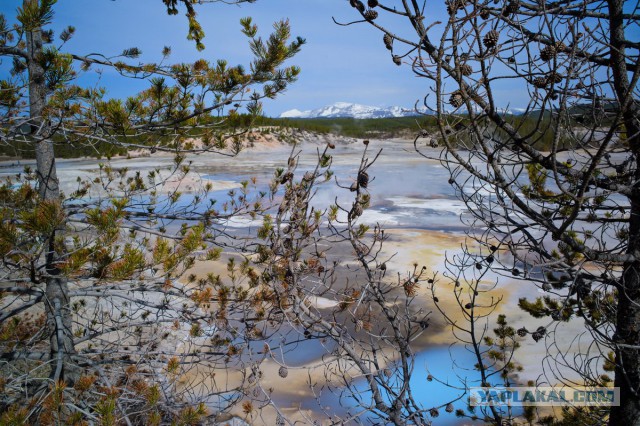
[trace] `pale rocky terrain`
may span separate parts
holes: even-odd
[[[131,153],[130,157],[115,158],[110,162],[113,168],[127,167],[131,173],[159,169],[160,180],[165,181],[158,189],[164,193],[197,191],[207,184],[214,190],[229,190],[240,186],[239,179],[232,177],[247,172],[267,176],[274,167],[285,165],[288,154],[294,149],[302,149],[311,161],[315,152],[329,143],[338,145],[334,165],[357,170],[363,145],[354,139],[346,139],[331,135],[319,135],[292,130],[284,132],[274,129],[262,128],[247,134],[243,142],[245,149],[231,158],[209,153],[191,154],[187,158],[194,172],[184,176],[172,172],[172,155],[167,153],[155,153],[151,155],[141,152]],[[385,226],[390,237],[384,248],[386,256],[393,258],[389,265],[389,276],[409,270],[414,262],[428,266],[432,272],[443,272],[445,255],[459,251],[465,237],[462,231],[441,231],[400,225],[399,219],[382,209],[375,210],[366,217],[372,222],[377,222]],[[308,382],[321,383],[325,378],[316,361],[291,369],[285,387],[277,374],[278,365],[269,360],[263,366],[262,386],[275,388],[277,399],[290,401],[290,405],[282,408],[291,420],[307,424],[314,418],[322,421],[323,415],[320,411],[300,408],[313,398]],[[526,323],[528,330],[534,329],[545,322],[533,320],[517,308],[518,298],[526,296],[533,298],[540,291],[522,281],[502,279],[490,295],[496,298],[504,298],[496,313],[507,313],[510,323],[517,327]],[[418,350],[427,350],[434,345],[446,345],[454,342],[450,329],[443,321],[434,307],[430,289],[419,288],[418,302],[432,312],[432,326],[415,345]],[[77,186],[77,178],[90,181],[100,174],[99,160],[91,159],[59,160],[59,174],[64,192],[70,194]],[[414,154],[407,154],[413,149],[412,141],[406,140],[372,141],[370,146],[383,148],[392,155],[381,157],[380,164],[400,174],[407,165],[427,161]],[[543,373],[540,362],[546,355],[545,345],[528,338],[521,341],[522,347],[517,354],[518,360],[526,369],[520,376],[523,383],[527,380],[540,380]],[[437,290],[441,306],[456,321],[464,321],[450,288],[444,287]],[[224,263],[198,261],[189,273],[201,276],[211,272],[224,274]],[[253,424],[275,424],[275,412],[265,408],[258,417],[246,420]],[[574,336],[585,329],[575,321],[564,326],[560,333]],[[377,187],[372,184],[371,192],[379,190],[378,196],[387,200],[394,197],[393,188]],[[312,302],[320,309],[333,307],[336,301],[319,297]],[[1,171],[8,174],[30,162],[26,161],[14,167],[6,167]],[[191,140],[194,149],[203,148],[198,140]],[[215,178],[216,173],[225,171],[225,179]],[[289,142],[301,143],[295,148]],[[238,410],[237,415],[244,417]]]

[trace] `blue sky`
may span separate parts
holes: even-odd
[[[106,56],[116,55],[126,48],[135,46],[143,50],[143,60],[160,61],[163,45],[171,46],[173,50],[169,62],[185,62],[203,58],[213,61],[220,58],[227,59],[230,64],[247,64],[251,57],[245,38],[240,32],[239,19],[246,16],[252,16],[261,29],[261,34],[268,35],[273,22],[285,18],[290,20],[293,35],[303,36],[308,42],[291,62],[303,68],[300,78],[284,95],[273,101],[265,101],[264,108],[266,115],[275,116],[289,109],[314,109],[339,101],[358,103],[376,106],[392,106],[411,107],[431,91],[431,83],[414,75],[408,65],[396,66],[382,43],[381,33],[366,24],[339,26],[333,22],[332,17],[343,23],[360,17],[346,0],[258,0],[254,3],[241,5],[208,4],[198,7],[200,21],[207,35],[204,41],[207,47],[203,52],[197,52],[194,43],[186,40],[187,22],[182,10],[178,16],[168,16],[161,0],[58,0],[54,25],[57,34],[68,25],[76,26],[76,34],[65,50],[80,54],[102,53]],[[126,97],[147,86],[141,82],[122,78],[113,70],[105,69],[98,83],[108,89],[111,96]],[[517,90],[506,85],[495,92],[499,104],[513,108],[526,106],[528,94],[522,84]],[[435,3],[429,0],[427,15],[428,22],[447,20],[444,1]],[[10,20],[15,14],[15,8],[22,4],[22,0],[1,0],[0,9]],[[7,73],[6,61],[0,73]]]
[[[187,22],[183,14],[168,17],[161,0],[59,0],[55,7],[54,27],[57,35],[67,25],[76,26],[76,34],[65,50],[80,54],[99,52],[108,56],[117,54],[125,48],[136,46],[143,51],[143,60],[160,61],[163,45],[172,46],[171,62],[192,61],[202,57],[209,60],[225,58],[232,64],[247,63],[250,57],[246,39],[240,32],[239,19],[251,15],[265,36],[274,21],[289,17],[293,35],[303,36],[308,41],[303,50],[290,62],[303,68],[298,82],[291,86],[287,93],[275,100],[265,102],[264,109],[267,115],[275,116],[289,109],[313,109],[339,101],[351,102],[377,106],[396,106],[411,107],[429,90],[427,82],[414,76],[408,66],[398,67],[393,62],[381,39],[381,34],[367,25],[339,26],[332,21],[332,17],[345,22],[358,17],[346,0],[259,0],[255,3],[242,5],[207,4],[199,7],[199,17],[206,34],[204,52],[198,52],[192,42],[186,40]],[[104,69],[100,82],[112,96],[121,97],[131,94],[145,86],[118,76],[114,71]],[[9,19],[15,15],[15,8],[22,4],[22,0],[1,0],[0,9]]]

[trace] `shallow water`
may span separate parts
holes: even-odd
[[[467,410],[462,388],[465,380],[470,387],[479,385],[468,379],[478,375],[472,368],[476,361],[475,355],[462,345],[446,346],[439,345],[417,354],[414,361],[414,367],[410,382],[414,399],[423,405],[426,410],[438,406],[438,416],[432,419],[435,425],[453,426],[471,422],[456,417],[455,412],[451,413],[446,412],[444,405],[451,401],[456,409],[463,409],[468,416],[472,414]],[[347,395],[341,396],[334,394],[325,394],[319,401],[322,406],[340,407],[339,414],[355,413],[357,409],[354,399]],[[361,392],[360,397],[366,399],[370,397],[363,379],[358,379],[355,387]],[[363,422],[373,424],[379,424],[380,419],[370,414],[362,417]],[[474,414],[481,418],[485,416],[480,409],[476,408]],[[427,379],[429,375],[433,376],[432,380]],[[383,393],[385,400],[390,399]]]
[[[465,205],[456,198],[448,181],[448,171],[436,161],[425,160],[417,155],[410,144],[389,142],[371,142],[368,151],[370,160],[381,147],[382,152],[373,166],[368,170],[370,177],[369,191],[371,195],[371,207],[365,211],[359,221],[372,226],[377,223],[386,228],[408,228],[433,230],[462,231],[468,228],[459,221],[465,209]],[[337,186],[349,187],[356,178],[359,163],[365,147],[360,144],[338,145],[334,151],[329,151],[333,156],[334,180],[320,185],[311,203],[315,208],[325,208],[329,205],[337,203],[345,207],[350,206],[353,200],[351,191]],[[249,159],[239,155],[238,162],[228,160],[228,167],[218,164],[209,164],[201,168],[196,166],[206,179],[217,181],[240,181],[255,177],[258,184],[254,191],[265,191],[277,167],[284,167],[288,151],[282,150],[280,162],[272,153],[257,153]],[[313,167],[316,159],[315,146],[303,146],[296,174],[298,178]],[[211,194],[219,206],[227,197],[227,191],[218,191]]]
[[[382,152],[374,165],[369,169],[371,205],[360,218],[360,222],[370,225],[378,224],[387,229],[407,228],[450,232],[461,235],[469,228],[460,221],[466,210],[465,205],[455,197],[453,190],[447,181],[449,176],[446,169],[436,161],[425,160],[412,151],[410,145],[390,142],[382,143],[372,142],[369,148],[369,158],[373,157],[376,148],[382,148]],[[478,372],[463,370],[476,363],[472,354],[460,345],[455,347],[437,346],[417,354],[411,383],[415,397],[426,409],[450,402],[462,393],[454,387],[460,387],[465,377],[475,378]],[[335,183],[348,188],[356,178],[364,145],[358,144],[337,147],[332,153],[334,159],[332,169],[336,175],[334,181],[320,185],[312,201],[314,207],[323,209],[336,202],[345,207],[350,206],[354,196],[348,189],[340,188]],[[276,168],[284,166],[288,152],[283,150],[281,162],[271,153],[248,158],[239,157],[240,162],[228,167],[210,163],[201,170],[205,178],[215,181],[242,181],[253,177],[257,178],[256,191],[265,191]],[[346,396],[342,398],[336,392],[325,392],[317,399],[308,397],[293,402],[290,396],[274,397],[274,402],[288,407],[293,403],[301,408],[317,412],[319,405],[338,415],[354,411],[354,400]],[[302,342],[284,357],[290,366],[301,366],[317,359],[318,354],[326,353],[327,348],[322,346],[317,340]],[[316,157],[313,146],[303,147],[296,174],[298,178],[314,166]],[[260,225],[262,221],[246,219],[225,224],[241,232]],[[434,424],[451,425],[461,424],[462,420],[442,409]],[[211,194],[219,206],[228,197],[227,191],[219,191]],[[427,374],[432,374],[440,380],[452,385],[446,386],[436,381],[427,381]],[[376,425],[376,417],[364,416],[362,420]],[[465,408],[467,404],[463,400],[454,403],[455,408]],[[356,384],[357,389],[363,385]]]
[[[444,231],[462,235],[469,228],[461,223],[461,216],[465,214],[465,205],[456,198],[448,181],[448,172],[439,162],[424,159],[416,154],[409,143],[372,141],[368,148],[369,158],[373,158],[378,149],[382,151],[376,163],[369,169],[371,205],[360,218],[360,222],[370,225],[378,224],[387,229],[404,228]],[[240,182],[256,177],[257,183],[252,194],[266,190],[277,167],[284,167],[291,148],[283,147],[273,151],[245,152],[233,159],[217,156],[194,156],[192,168],[208,181]],[[460,363],[473,365],[475,361],[466,359],[471,355],[462,347],[455,347],[451,353],[448,348],[439,346],[428,349],[417,355],[411,384],[416,398],[427,408],[446,403],[458,395],[451,388],[425,379],[430,372],[439,379],[460,386],[460,379],[456,374],[474,376],[474,373],[453,369],[452,358]],[[322,209],[336,202],[348,209],[353,201],[353,193],[346,189],[337,187],[336,182],[347,189],[356,177],[364,146],[359,144],[339,145],[332,151],[335,179],[319,186],[311,204]],[[286,360],[291,366],[304,365],[315,360],[328,349],[314,339],[289,348]],[[96,169],[96,160],[69,160],[58,163],[62,176],[73,177],[79,170],[87,174]],[[314,166],[319,145],[302,146],[296,178],[300,177]],[[262,221],[240,217],[224,224],[236,232],[251,234]],[[122,160],[114,160],[114,166],[126,166],[144,171],[158,167],[158,162],[151,159]],[[331,406],[338,413],[348,411],[350,399],[341,400],[334,394],[327,394],[319,399],[322,406]],[[216,206],[222,206],[229,198],[229,189],[209,193],[209,199],[199,204],[201,212],[209,206],[209,200],[216,200]],[[442,409],[436,424],[451,425],[461,423]],[[318,406],[314,398],[300,401],[301,407],[316,410]],[[22,169],[22,164],[2,169],[1,174],[15,173]],[[181,198],[181,206],[193,203],[194,195],[186,193]],[[465,408],[464,403],[456,404],[456,408]]]

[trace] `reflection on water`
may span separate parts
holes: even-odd
[[[464,204],[457,199],[448,181],[448,172],[439,163],[420,158],[405,145],[384,142],[382,152],[376,163],[369,169],[370,181],[371,205],[360,218],[360,222],[371,225],[378,224],[385,228],[411,228],[461,233],[468,228],[459,221],[466,209]],[[438,346],[416,355],[411,383],[416,401],[426,409],[445,404],[460,397],[466,376],[473,380],[478,373],[471,370],[476,362],[474,355],[461,346],[449,347]],[[353,193],[337,185],[348,188],[356,178],[363,146],[338,146],[333,153],[334,181],[319,185],[311,204],[317,209],[323,210],[336,203],[348,209],[353,201]],[[214,181],[242,181],[255,177],[257,181],[256,191],[266,191],[276,168],[285,166],[288,152],[283,151],[281,161],[276,161],[272,153],[261,158],[251,157],[239,158],[239,163],[229,162],[225,165],[208,165],[200,170],[204,178]],[[318,406],[327,408],[327,412],[339,415],[352,415],[362,410],[345,389],[320,389],[315,389],[317,397],[294,401],[289,397],[273,395],[275,404],[289,407],[293,402],[302,409],[318,412]],[[279,362],[283,361],[292,366],[301,366],[318,359],[323,354],[331,353],[331,349],[317,339],[307,341],[291,342]],[[297,173],[298,178],[315,166],[316,157],[314,149],[305,148],[299,157]],[[260,226],[261,220],[240,219],[224,224],[240,231]],[[437,425],[459,425],[461,420],[441,409]],[[228,197],[227,191],[216,191],[209,196],[216,201],[216,206],[221,206]],[[355,387],[361,398],[368,399],[364,380],[357,380]],[[374,424],[381,421],[369,413],[362,416],[363,422]],[[456,408],[466,409],[464,398],[454,404]],[[428,373],[451,386],[427,379]],[[376,144],[372,143],[369,150],[374,156]]]
[[[371,206],[360,218],[361,222],[372,225],[379,224],[384,228],[411,228],[461,233],[468,227],[461,225],[460,218],[466,207],[457,199],[448,181],[448,172],[439,162],[425,160],[413,152],[411,144],[390,142],[373,142],[368,146],[372,158],[379,147],[383,150],[377,162],[369,169],[370,179]],[[459,375],[475,376],[473,372],[453,368],[452,358],[461,366],[473,366],[476,360],[463,347],[435,347],[418,354],[415,360],[415,368],[411,382],[415,398],[427,409],[447,403],[460,395],[460,391],[426,379],[429,372],[442,381],[458,387],[462,384]],[[201,156],[193,159],[192,170],[198,172],[205,180],[238,183],[255,178],[257,183],[248,195],[251,201],[260,192],[268,192],[269,184],[277,167],[285,167],[290,148],[278,148],[273,151],[255,152],[244,152],[234,159],[217,156]],[[332,153],[335,179],[320,185],[312,200],[313,207],[324,211],[329,205],[337,203],[348,210],[353,200],[353,193],[337,185],[348,188],[355,179],[364,146],[359,144],[338,146]],[[297,341],[293,337],[284,348],[286,363],[292,366],[303,366],[334,350],[316,339]],[[195,206],[200,213],[213,206],[220,211],[229,200],[229,189],[211,192],[205,200],[196,200],[195,195],[187,192],[181,196],[179,206]],[[320,404],[346,414],[354,409],[352,398],[345,394],[341,397],[325,391],[319,398]],[[298,178],[316,165],[318,146],[305,146],[300,153],[297,174]],[[247,216],[222,224],[239,232],[250,234],[262,223]],[[59,168],[73,174],[78,169],[85,171],[96,169],[95,160],[60,162]],[[153,159],[139,159],[134,161],[118,160],[119,165],[139,169],[142,173],[159,166]],[[458,419],[442,410],[436,424],[448,425],[459,424]],[[300,401],[301,407],[317,411],[317,400]],[[158,211],[171,204],[167,199],[159,201]],[[19,171],[21,166],[3,170],[3,174]],[[290,401],[275,401],[286,405],[291,405]],[[462,401],[455,408],[466,408]],[[256,341],[254,350],[264,343]],[[360,382],[355,387],[364,391]],[[141,206],[148,200],[140,198]],[[376,419],[372,417],[368,421],[375,423]],[[178,226],[176,222],[167,225]]]
[[[448,181],[448,174],[445,168],[437,162],[419,158],[408,144],[392,143],[379,143],[382,152],[376,163],[368,170],[371,177],[369,188],[371,195],[371,207],[365,211],[360,219],[363,223],[371,225],[378,223],[385,228],[409,228],[433,230],[462,231],[467,228],[461,224],[460,217],[466,207],[457,199]],[[240,156],[237,162],[226,160],[226,165],[209,163],[204,167],[193,167],[202,174],[204,178],[214,181],[242,181],[255,177],[257,181],[255,192],[268,190],[268,185],[277,167],[284,167],[288,151],[281,150],[282,160],[277,162],[272,153],[256,153],[252,156]],[[348,188],[355,179],[362,152],[363,145],[343,145],[336,148],[332,153],[334,158],[332,168],[336,180],[320,185],[311,203],[317,209],[324,209],[335,202],[347,208],[352,202],[352,194],[349,190],[337,187],[336,183]],[[315,147],[306,146],[299,157],[297,175],[301,176],[316,164]],[[216,200],[216,206],[220,206],[228,199],[227,190],[210,193],[210,197]],[[233,227],[241,227],[256,224],[239,222],[227,224]],[[377,144],[371,143],[369,151],[373,157]]]
[[[437,406],[439,415],[434,420],[434,424],[448,426],[469,424],[470,419],[456,417],[456,410],[462,409],[467,416],[476,416],[481,420],[486,414],[478,407],[472,412],[468,410],[464,388],[478,385],[478,381],[473,381],[479,374],[473,370],[476,358],[470,351],[461,346],[437,346],[418,354],[415,359],[411,383],[412,396],[421,409],[428,410]],[[309,398],[296,401],[286,398],[275,396],[274,403],[282,407],[294,406],[303,410],[317,411],[319,405],[327,414],[343,418],[358,417],[363,424],[384,424],[382,419],[371,412],[362,408],[374,404],[364,378],[359,378],[350,389],[329,389],[325,386],[316,385],[314,392],[317,398]],[[522,415],[522,408],[513,408],[512,416]],[[454,411],[450,413],[445,410],[445,404],[453,403]],[[390,401],[389,394],[385,392],[384,387],[379,387],[385,400]],[[498,407],[499,412],[506,414],[506,408]],[[391,377],[390,384],[395,380]],[[398,387],[402,384],[397,380]],[[433,377],[430,381],[428,375]]]
[[[408,228],[463,233],[467,228],[460,220],[467,208],[456,196],[448,181],[448,171],[437,162],[424,160],[398,143],[383,143],[383,151],[378,160],[369,170],[370,180],[371,205],[360,218],[360,222],[371,225],[378,224],[387,229]],[[472,370],[477,361],[472,353],[461,346],[447,347],[437,346],[416,354],[411,382],[414,399],[427,410],[453,401],[463,395],[464,381],[475,379],[479,374]],[[334,160],[332,168],[336,178],[319,186],[312,201],[314,208],[323,210],[336,203],[348,209],[353,201],[353,193],[337,185],[348,188],[355,179],[362,151],[360,146],[340,146],[333,152]],[[267,191],[269,183],[277,167],[284,167],[288,152],[282,151],[282,161],[274,161],[273,154],[265,155],[263,159],[253,157],[244,159],[232,166],[209,165],[200,170],[204,178],[214,181],[242,181],[255,177],[257,181],[256,191]],[[290,396],[273,395],[275,404],[285,407],[293,403],[300,408],[318,412],[318,406],[325,407],[328,413],[344,416],[356,414],[362,409],[346,389],[318,389],[314,390],[319,397],[292,401]],[[293,340],[277,361],[294,366],[302,366],[319,359],[322,354],[331,353],[332,348],[316,339],[297,341]],[[316,158],[313,150],[305,149],[299,157],[297,173],[298,178],[314,167]],[[240,232],[260,226],[261,220],[240,219],[224,224]],[[441,408],[437,425],[458,425],[463,421]],[[364,380],[359,380],[354,384],[360,398],[369,399]],[[228,197],[227,191],[217,191],[210,195],[219,207]],[[381,421],[368,412],[361,419],[366,423],[377,424]],[[454,403],[455,408],[466,409],[465,397]],[[429,373],[442,382],[426,380]]]
[[[457,418],[455,410],[462,409],[467,416],[476,416],[480,419],[484,418],[485,413],[478,407],[472,413],[468,410],[464,388],[479,385],[479,373],[472,367],[477,363],[474,353],[461,345],[433,347],[416,355],[414,362],[414,367],[410,382],[412,394],[415,401],[425,410],[437,407],[439,413],[433,424],[449,426],[469,424],[469,418]],[[371,394],[365,382],[364,377],[356,380],[354,388],[350,390],[343,390],[341,394],[329,392],[317,392],[321,395],[317,400],[305,401],[301,403],[302,408],[313,409],[313,404],[319,404],[323,407],[331,408],[330,412],[340,416],[352,416],[361,412],[362,404],[358,404],[357,399],[367,404],[373,405]],[[371,413],[360,414],[360,420],[365,424],[379,424],[383,420]],[[449,413],[443,408],[448,402],[453,402],[454,411]],[[385,400],[390,401],[389,394],[381,387],[380,389]],[[522,408],[514,408],[512,415],[522,415]],[[506,408],[496,407],[501,412],[506,413]],[[402,382],[397,380],[398,389]],[[393,376],[389,383],[393,383]]]

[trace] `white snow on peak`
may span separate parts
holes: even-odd
[[[309,111],[304,111],[304,112],[297,109],[293,109],[282,113],[280,116],[282,118],[301,118],[305,116],[305,114]]]
[[[318,109],[302,111],[294,109],[284,112],[279,116],[282,118],[331,118],[344,117],[360,119],[369,118],[380,118],[397,117],[412,116],[416,115],[415,110],[408,108],[404,108],[396,106],[388,107],[379,107],[343,102],[338,102]]]

